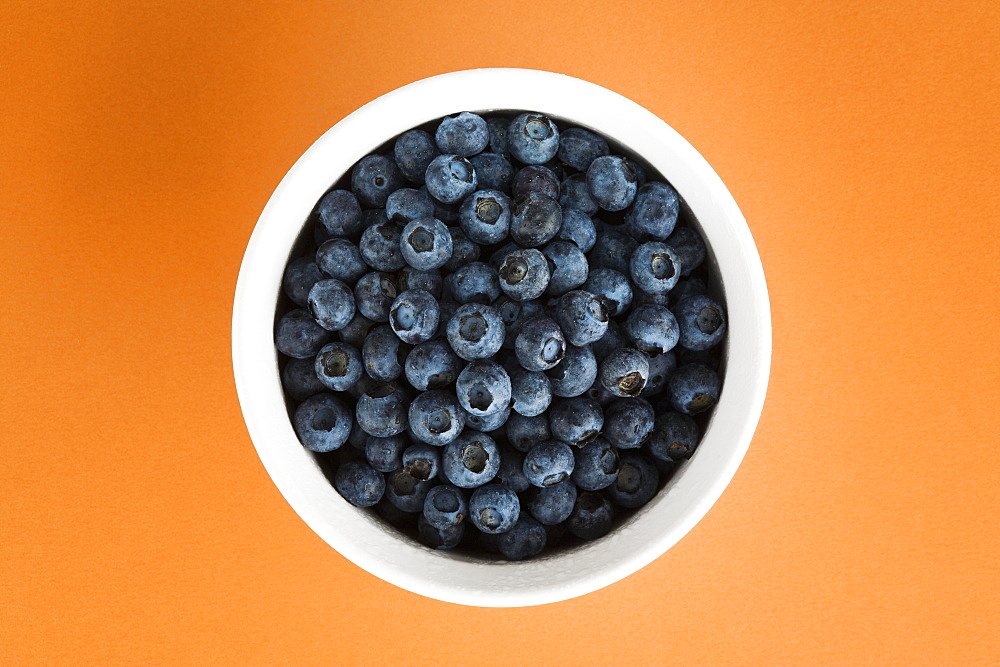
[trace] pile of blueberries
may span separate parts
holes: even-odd
[[[719,363],[727,323],[723,305],[709,295],[711,281],[701,235],[683,222],[678,194],[668,183],[647,179],[647,170],[636,160],[613,154],[606,139],[581,127],[562,128],[540,113],[481,115],[465,112],[401,135],[382,153],[367,156],[315,205],[305,254],[288,263],[282,289],[293,305],[279,310],[274,343],[283,356],[282,378],[298,438],[316,454],[340,495],[358,507],[373,507],[380,516],[436,549],[466,548],[512,560],[531,558],[556,545],[595,539],[609,533],[617,517],[650,501],[679,461],[691,456],[720,391]]]

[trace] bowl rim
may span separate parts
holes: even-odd
[[[232,348],[235,384],[245,423],[261,462],[285,499],[313,531],[348,560],[381,579],[418,594],[453,603],[493,607],[525,606],[559,601],[592,592],[628,576],[663,554],[699,522],[730,482],[746,452],[762,411],[770,369],[771,325],[769,299],[761,261],[750,230],[733,197],[710,165],[683,137],[653,113],[618,93],[581,79],[542,70],[491,68],[458,71],[422,79],[380,96],[342,119],[312,144],[286,173],[266,204],[248,242],[238,276],[233,307]],[[483,561],[424,548],[344,501],[328,482],[312,455],[297,442],[284,403],[273,340],[274,306],[289,253],[317,199],[359,159],[401,132],[438,118],[466,110],[481,110],[529,109],[589,127],[639,154],[675,186],[695,217],[720,273],[729,313],[726,375],[720,399],[697,452],[650,503],[601,540],[550,556],[517,563]],[[646,529],[659,522],[658,532]]]

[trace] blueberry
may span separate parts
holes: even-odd
[[[431,197],[434,204],[434,213],[433,217],[449,225],[458,221],[459,217],[459,204],[445,204]],[[419,189],[430,196],[430,195],[425,185]]]
[[[613,317],[621,314],[627,310],[632,302],[633,296],[631,284],[625,275],[613,269],[605,268],[598,268],[590,271],[584,284],[583,289],[597,296],[603,297],[604,303],[608,309],[609,315]]]
[[[561,207],[557,201],[543,194],[536,192],[532,192],[518,198],[513,205],[510,232],[511,238],[522,247],[531,248],[543,245],[555,237],[561,228],[563,216]]]
[[[422,218],[408,223],[402,230],[400,242],[401,254],[407,264],[419,270],[426,271],[437,269],[443,266],[451,257],[453,249],[452,238],[446,226],[439,220],[432,218]]]
[[[419,289],[413,289],[401,293],[394,301],[390,309],[389,321],[393,331],[403,342],[413,345],[430,340],[434,335],[438,327],[439,317],[439,307],[437,302],[429,292]]]
[[[588,292],[581,290],[575,290],[566,293],[559,300],[556,310],[556,316],[561,329],[570,343],[579,346],[586,345],[600,339],[608,329],[608,312],[603,300]]]
[[[512,183],[512,196],[518,198],[533,192],[543,194],[554,200],[558,200],[560,183],[554,172],[543,165],[529,165],[518,170],[514,176]]]
[[[359,250],[365,262],[374,270],[390,272],[400,270],[406,263],[400,245],[402,229],[398,224],[387,220],[381,217],[363,232],[359,243]]]
[[[333,342],[323,347],[317,355],[314,362],[313,373],[324,387],[336,391],[346,391],[360,379],[363,369],[362,356],[355,347],[339,342]]]
[[[441,298],[443,288],[444,280],[440,272],[436,270],[426,271],[417,270],[409,266],[404,266],[396,276],[396,281],[399,292],[415,289],[423,290],[429,293],[437,300]]]
[[[388,196],[385,206],[385,212],[388,219],[398,224],[403,225],[415,220],[433,217],[435,209],[433,200],[426,191],[409,188],[401,188]]]
[[[313,286],[324,278],[317,265],[310,257],[301,257],[289,263],[284,274],[282,284],[285,294],[298,306],[306,306],[309,292]]]
[[[584,492],[579,493],[572,513],[566,523],[568,530],[577,537],[584,540],[593,540],[601,537],[610,532],[614,515],[614,510],[606,498],[598,492]]]
[[[685,414],[692,415],[707,411],[717,403],[720,394],[721,384],[718,374],[708,367],[697,363],[690,363],[678,367],[670,377],[668,381],[667,390],[671,404],[675,409]]]
[[[587,183],[590,194],[602,209],[610,211],[622,211],[632,204],[637,192],[637,178],[635,169],[632,162],[628,158],[607,155],[599,157],[593,160],[587,171]]]
[[[317,376],[315,370],[315,362],[313,358],[304,359],[290,359],[285,365],[281,373],[282,384],[286,393],[295,401],[302,401],[311,396],[327,389]]]
[[[607,488],[606,493],[611,501],[622,507],[632,509],[645,505],[657,492],[659,481],[659,473],[653,462],[647,457],[641,454],[629,451],[621,456],[619,473],[614,482]]]
[[[533,485],[541,487],[550,487],[560,483],[569,478],[573,470],[575,462],[572,449],[567,443],[556,440],[552,440],[535,445],[526,453],[523,465],[524,474]]]
[[[316,263],[320,271],[327,276],[341,281],[349,285],[355,284],[359,278],[369,270],[357,246],[349,240],[340,238],[336,238],[325,241],[318,249],[316,255]]]
[[[598,379],[603,388],[616,396],[623,397],[639,396],[649,377],[649,365],[647,357],[641,352],[633,348],[620,348],[607,356],[599,365]]]
[[[641,245],[633,252],[629,265],[630,275],[634,283],[639,289],[652,294],[664,294],[674,287],[680,275],[680,260],[673,250],[663,242],[651,241]]]
[[[683,299],[689,296],[703,295],[707,294],[708,289],[705,283],[702,279],[695,277],[680,278],[674,288],[669,293],[670,298],[678,302]],[[683,260],[682,262],[682,270],[683,268]]]
[[[649,304],[667,307],[670,300],[668,294],[651,294],[640,289],[633,292],[633,308]]]
[[[504,327],[494,307],[478,304],[464,304],[458,308],[454,315],[449,319],[446,329],[448,340],[456,354],[467,361],[491,357],[500,349],[504,338]]]
[[[571,345],[567,347],[564,359],[560,364],[545,372],[551,382],[552,394],[559,397],[569,398],[581,395],[591,387],[597,376],[597,362],[590,345],[582,346],[575,346]]]
[[[403,373],[403,361],[406,356],[406,349],[403,345],[390,326],[382,325],[373,329],[366,338],[362,347],[362,357],[364,370],[372,379],[384,382],[395,380]]]
[[[603,387],[600,381],[600,376],[598,378],[585,394],[588,397],[597,401],[603,408],[618,397]]]
[[[363,454],[369,436],[354,419],[347,442],[354,449],[356,454]],[[341,450],[342,454],[345,450]]]
[[[448,230],[452,240],[452,257],[444,264],[444,269],[452,272],[464,265],[478,260],[481,252],[479,245],[469,239],[460,228],[452,227]]]
[[[410,403],[408,414],[410,428],[415,438],[430,445],[443,446],[455,440],[462,431],[465,424],[465,416],[454,396],[449,392],[441,390],[432,390],[420,394]]]
[[[462,408],[473,415],[484,416],[497,412],[509,406],[511,398],[511,381],[506,371],[497,363],[489,360],[481,359],[469,363],[459,374],[456,385],[456,392]]]
[[[448,323],[455,314],[458,309],[462,305],[455,301],[448,294],[444,294],[439,304],[439,308],[440,312],[437,336],[439,337],[446,338],[446,334]]]
[[[506,435],[511,445],[519,451],[526,452],[536,445],[551,439],[551,432],[547,415],[543,414],[530,417],[524,416],[517,413],[512,413],[506,424]]]
[[[589,262],[592,269],[599,268],[611,268],[627,276],[630,272],[630,259],[639,244],[628,235],[613,227],[606,225],[598,225],[596,241],[588,256]]]
[[[547,534],[545,528],[531,517],[522,514],[516,524],[509,530],[497,536],[497,547],[501,555],[508,561],[520,561],[535,557],[544,550],[547,542]]]
[[[521,452],[508,445],[501,448],[501,462],[496,479],[507,488],[517,493],[525,491],[532,486],[524,474],[523,467],[523,462],[524,458]]]
[[[509,154],[509,150],[507,138],[510,119],[501,117],[492,117],[487,119],[487,124],[489,135],[489,147],[494,153],[507,157]]]
[[[461,523],[445,528],[437,528],[429,524],[424,515],[421,515],[418,519],[417,525],[419,538],[423,543],[432,548],[438,550],[449,550],[457,547],[460,543],[465,531],[465,523]]]
[[[481,153],[468,159],[476,171],[479,187],[488,190],[509,191],[513,182],[514,168],[504,156],[496,153]]]
[[[433,138],[430,134],[422,130],[415,129],[406,132],[399,136],[394,145],[393,154],[399,169],[408,181],[419,183],[423,183],[425,171],[432,159],[439,154]]]
[[[620,449],[635,449],[642,445],[650,434],[654,425],[654,412],[652,406],[644,399],[635,397],[617,398],[605,408],[605,420],[602,434],[610,442]]]
[[[550,486],[533,489],[528,495],[526,509],[536,520],[545,525],[552,525],[560,523],[568,519],[574,508],[578,493],[576,485],[568,478],[561,482]]]
[[[462,364],[445,340],[432,340],[420,344],[411,350],[405,360],[404,369],[408,381],[416,390],[425,391],[429,389],[441,389],[450,385],[456,380]]]
[[[676,355],[671,351],[648,358],[649,366],[649,376],[646,385],[640,394],[643,396],[652,396],[660,393],[666,385],[670,375],[677,366]]]
[[[677,192],[670,185],[660,182],[652,182],[644,185],[638,189],[633,206],[626,215],[625,227],[628,233],[639,241],[664,241],[670,236],[676,224],[679,210],[679,200]]]
[[[356,348],[361,348],[369,331],[377,324],[360,313],[357,313],[350,323],[338,332],[339,340]]]
[[[464,157],[472,156],[484,150],[488,144],[490,138],[487,123],[481,116],[468,112],[462,112],[456,116],[443,118],[438,126],[435,135],[436,144],[441,153],[458,155]]]
[[[538,371],[547,370],[554,367],[564,358],[566,350],[566,341],[562,331],[556,322],[551,318],[543,315],[534,317],[526,321],[517,335],[515,341],[515,351],[518,361],[524,369],[531,371]]]
[[[403,185],[403,175],[393,159],[382,155],[368,155],[357,162],[352,170],[351,187],[354,193],[363,204],[369,207],[383,207],[389,195]]]
[[[385,489],[385,478],[366,463],[354,461],[345,463],[339,466],[335,475],[334,486],[340,495],[353,505],[360,507],[370,507],[376,504],[383,496]]]
[[[398,289],[388,274],[377,272],[371,272],[361,277],[355,285],[354,294],[356,306],[359,312],[367,318],[375,322],[386,323],[389,319],[389,311],[391,306],[398,294]]]
[[[644,304],[633,308],[626,321],[625,329],[635,347],[648,355],[652,356],[670,351],[676,346],[680,335],[680,331],[677,320],[672,312],[664,306],[652,304]]]
[[[385,496],[394,506],[405,512],[418,512],[422,510],[428,493],[437,484],[433,481],[418,480],[405,469],[401,468],[386,474]]]
[[[549,414],[550,429],[554,438],[573,445],[580,446],[598,436],[603,428],[604,416],[600,404],[595,400],[585,396],[556,400]]]
[[[355,414],[355,418],[363,430],[370,435],[381,437],[389,437],[403,432],[406,427],[407,418],[408,398],[401,388],[392,383],[377,384],[358,398]]]
[[[435,157],[428,166],[425,173],[426,186],[429,194],[439,201],[446,204],[453,204],[460,201],[476,190],[478,182],[476,173],[471,163],[465,158],[452,154],[446,154]]]
[[[554,122],[543,115],[535,113],[522,113],[511,121],[508,127],[507,138],[508,148],[513,156],[524,164],[543,164],[551,160],[556,155],[559,144],[559,132]]]
[[[357,199],[353,193],[347,190],[330,190],[320,199],[314,210],[315,215],[321,228],[331,237],[352,237],[360,231],[362,223],[362,211]]]
[[[308,311],[300,308],[287,312],[278,322],[275,335],[275,345],[280,352],[290,357],[301,359],[313,357],[330,338],[331,332],[319,325]]]
[[[679,259],[681,275],[688,276],[704,262],[706,255],[706,246],[700,234],[689,227],[677,227],[666,241]]]
[[[708,349],[718,344],[722,339],[726,330],[725,314],[721,305],[713,299],[704,295],[695,295],[680,300],[675,309],[679,330],[679,342],[683,347],[698,351]]]
[[[344,403],[330,393],[321,393],[308,398],[299,405],[294,414],[293,425],[300,442],[309,449],[316,452],[328,452],[336,450],[346,442],[352,427],[351,415]]]
[[[597,437],[576,450],[574,454],[575,458],[575,465],[571,480],[582,490],[593,491],[604,489],[613,483],[619,472],[619,455],[617,449],[606,439],[602,437]]]
[[[524,249],[515,248],[504,254],[498,269],[499,285],[506,295],[512,299],[519,301],[528,301],[537,298],[543,294],[548,286],[551,275],[547,260],[542,252],[534,248]]]
[[[324,279],[315,283],[309,292],[307,300],[309,309],[318,324],[329,331],[337,331],[345,327],[352,320],[356,313],[354,297],[350,288],[341,281],[334,279]]]
[[[437,477],[441,467],[441,448],[422,443],[414,443],[405,448],[401,457],[402,467],[416,479],[421,480],[431,480]]]
[[[591,345],[593,351],[598,362],[602,361],[610,354],[619,348],[629,346],[631,343],[623,327],[618,322],[611,320],[609,323],[608,329],[605,334]]]
[[[375,470],[384,473],[391,472],[401,467],[402,463],[402,453],[408,445],[407,439],[403,434],[385,438],[368,436],[365,445],[365,455],[368,462]]]
[[[534,416],[542,414],[549,406],[553,396],[551,380],[545,374],[539,371],[528,371],[519,367],[510,374],[511,384],[511,394],[513,401],[512,408],[518,413],[525,416]],[[562,367],[557,365],[556,369]]]
[[[509,197],[504,193],[494,189],[481,189],[466,198],[460,207],[459,216],[460,225],[463,231],[470,240],[482,244],[495,244],[504,240],[507,236],[510,228],[512,203]]]
[[[466,418],[466,426],[471,429],[478,431],[487,433],[495,431],[504,426],[511,413],[509,406],[486,415],[477,415],[464,410]]]
[[[588,215],[576,209],[563,207],[563,220],[557,239],[568,241],[574,244],[584,253],[589,252],[595,244],[597,236],[595,225]]]
[[[495,441],[489,436],[483,433],[466,431],[457,439],[447,445],[442,455],[442,472],[451,483],[462,488],[476,488],[491,481],[497,474],[500,464],[500,454]]]
[[[428,524],[438,529],[445,529],[456,526],[462,523],[468,514],[468,504],[464,493],[457,487],[447,484],[442,484],[431,489],[424,500],[423,515]]]
[[[546,245],[542,251],[548,262],[551,276],[545,293],[551,296],[559,296],[584,284],[588,276],[589,266],[586,257],[576,244],[566,241],[556,240]]]
[[[525,322],[533,317],[542,313],[544,308],[541,304],[535,301],[519,302],[511,299],[504,294],[494,304],[505,325],[505,335],[504,348],[513,350],[516,337]]]
[[[469,517],[473,524],[481,531],[485,533],[497,534],[507,532],[516,524],[520,515],[520,505],[517,494],[499,484],[490,484],[481,487],[472,493],[469,503]]]
[[[603,138],[592,132],[582,128],[574,127],[566,130],[561,134],[558,151],[558,156],[560,160],[578,171],[586,172],[591,163],[597,158],[608,155],[610,151],[608,144]]]
[[[690,458],[700,441],[700,434],[698,426],[692,417],[678,412],[669,411],[660,414],[656,417],[654,429],[649,438],[649,453],[659,461],[670,461]]]
[[[598,212],[600,207],[591,195],[587,185],[585,174],[573,174],[562,181],[560,188],[559,204],[564,208],[564,215],[567,210],[574,209],[589,217]]]
[[[497,271],[487,264],[479,262],[472,262],[460,268],[449,276],[447,281],[451,295],[457,301],[462,304],[473,302],[488,305],[498,298],[501,292]]]

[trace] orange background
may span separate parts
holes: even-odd
[[[259,5],[251,2],[23,3],[0,2],[0,276],[1,443],[0,655],[5,663],[153,662],[481,664],[824,663],[985,663],[1000,658],[1000,489],[998,316],[999,14],[997,3],[892,3],[896,8],[873,10],[870,2],[776,3],[750,9],[735,3],[463,2],[422,9],[392,2]],[[710,514],[666,556],[619,584],[577,600],[536,608],[501,610],[464,608],[424,599],[381,582],[346,561],[314,535],[283,501],[253,452],[239,412],[230,367],[231,296],[245,243],[268,196],[295,159],[329,126],[375,96],[427,75],[477,66],[522,66],[566,72],[605,85],[646,105],[688,138],[716,168],[739,202],[757,239],[771,292],[774,329],[773,376],[759,431],[735,480]]]

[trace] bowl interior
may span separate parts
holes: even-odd
[[[293,167],[272,196],[254,232],[241,271],[234,310],[234,366],[241,403],[254,444],[268,472],[294,509],[325,540],[357,565],[397,585],[437,599],[484,606],[511,606],[555,601],[595,590],[635,571],[665,551],[693,526],[721,493],[744,455],[762,406],[770,355],[770,321],[762,269],[746,224],[724,185],[696,151],[660,120],[628,99],[589,83],[561,75],[525,70],[470,70],[424,80],[390,93],[355,112],[321,137]],[[692,458],[680,465],[654,500],[628,517],[606,538],[562,549],[519,564],[486,560],[465,554],[430,550],[366,511],[352,507],[337,494],[324,473],[322,462],[300,445],[292,429],[280,383],[279,364],[272,337],[275,307],[281,297],[280,280],[286,261],[306,243],[304,225],[317,199],[346,173],[355,162],[408,129],[463,110],[493,112],[508,109],[538,110],[568,124],[587,127],[607,137],[614,150],[639,158],[652,177],[667,179],[682,195],[682,216],[706,239],[709,266],[729,310],[729,328],[721,371],[725,378],[720,401],[704,428],[703,441]]]

